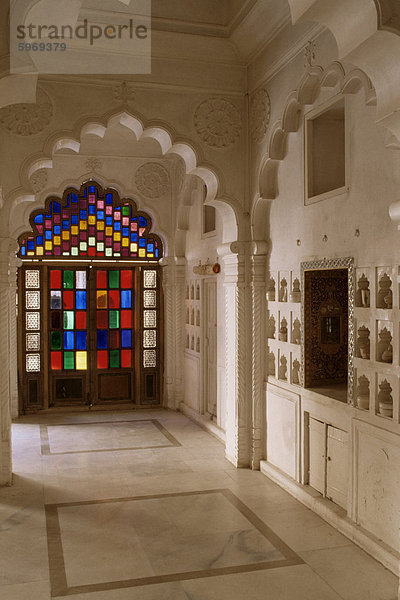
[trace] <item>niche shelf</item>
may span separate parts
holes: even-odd
[[[371,295],[369,275],[369,270],[356,270],[357,283],[357,287],[355,295],[355,306],[359,308],[370,308],[371,302]]]
[[[370,381],[366,375],[360,375],[357,379],[357,384],[355,397],[355,401],[357,408],[367,411],[369,410],[370,400]]]
[[[283,316],[280,320],[280,324],[278,337],[279,341],[286,342],[288,341],[288,324],[287,319]]]
[[[278,375],[278,379],[285,381],[287,381],[287,374],[288,368],[287,363],[287,359],[285,355],[281,355],[280,358],[279,362]]]
[[[275,377],[276,373],[276,360],[275,355],[273,351],[269,351],[268,354],[268,375],[274,377]]]
[[[357,350],[357,357],[368,360],[370,357],[370,331],[368,327],[364,324],[363,324],[358,327],[357,334],[357,342],[356,346]]]
[[[393,348],[392,344],[393,334],[393,326],[391,322],[379,320],[377,323],[377,328],[376,361],[388,364],[393,364]]]
[[[278,301],[281,302],[287,302],[288,300],[288,280],[289,278],[287,274],[281,274],[280,272],[279,282],[278,297]]]
[[[300,345],[301,343],[301,325],[300,321],[298,317],[295,317],[293,321],[292,329],[291,334],[291,343],[293,344]]]
[[[274,277],[270,277],[267,287],[267,300],[270,301],[275,301],[276,291],[276,282]]]
[[[393,283],[391,275],[391,268],[378,268],[377,273],[377,285],[376,304],[376,308],[385,309],[392,309],[393,305],[393,288],[392,290]]]
[[[393,394],[392,396],[393,388],[392,379],[383,375],[378,375],[378,390],[376,404],[376,414],[381,417],[384,417],[388,419],[393,419]]]
[[[293,303],[300,303],[301,301],[300,281],[298,277],[295,277],[292,282],[291,291],[289,297],[289,301]]]
[[[267,337],[270,339],[275,339],[276,325],[276,320],[274,316],[275,315],[270,315],[268,319],[267,326]]]

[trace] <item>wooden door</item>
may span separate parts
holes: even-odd
[[[207,412],[213,416],[217,417],[217,306],[216,281],[204,281],[205,312],[205,358],[204,362],[205,370],[205,383],[204,387],[205,393],[205,400],[204,405]]]

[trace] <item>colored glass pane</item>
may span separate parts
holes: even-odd
[[[74,332],[72,331],[64,331],[63,335],[64,349],[65,350],[74,350],[75,345],[74,342]]]
[[[53,289],[61,289],[61,271],[59,270],[51,270],[50,273],[50,287]]]
[[[123,349],[121,352],[121,367],[123,368],[127,368],[131,367],[132,358],[131,357],[132,352],[129,350]]]
[[[107,349],[108,345],[108,334],[107,330],[100,330],[98,331],[97,332],[97,349],[101,350],[102,349]]]
[[[54,329],[60,329],[61,327],[61,311],[52,311],[50,314],[50,318],[51,328]]]
[[[67,351],[69,352],[64,352],[64,357],[63,355],[64,361],[64,370],[73,370],[75,367],[75,359],[74,352],[71,352]]]
[[[132,288],[132,271],[130,270],[122,270],[121,273],[121,288],[125,289],[129,289]]]
[[[110,290],[109,293],[109,307],[112,308],[119,308],[120,306],[120,294],[119,290]]]
[[[115,349],[119,348],[119,330],[110,330],[109,335],[109,345],[110,349]]]
[[[131,294],[131,290],[122,290],[121,293],[121,308],[125,309],[130,308],[131,308],[132,302]]]
[[[63,293],[63,308],[69,310],[74,308],[74,292],[71,290],[65,290]]]
[[[106,350],[102,350],[97,352],[97,368],[100,369],[107,369],[108,367],[108,353]]]
[[[62,352],[57,351],[59,352],[51,352],[51,369],[54,370],[61,370],[62,368]]]
[[[76,354],[76,369],[79,370],[87,370],[87,352],[85,351],[77,351]]]
[[[76,288],[81,290],[85,290],[86,288],[86,271],[76,271]]]
[[[51,350],[61,350],[62,346],[62,341],[61,332],[59,331],[52,331],[51,334]]]
[[[108,326],[108,315],[107,311],[104,311],[100,310],[102,311],[97,311],[97,328],[102,329],[106,329]]]
[[[132,314],[130,310],[122,310],[121,313],[121,327],[124,328],[131,328],[132,326]]]
[[[76,314],[76,329],[86,329],[86,312],[82,311],[78,311]]]
[[[132,344],[132,333],[131,329],[123,329],[121,332],[121,344],[122,348],[131,348]]]
[[[97,271],[96,276],[96,280],[97,288],[99,289],[103,289],[107,288],[107,271]]]
[[[85,310],[86,308],[86,291],[83,291],[80,290],[76,291],[76,309],[79,310]]]
[[[51,291],[51,295],[50,304],[51,309],[61,309],[62,293],[61,291]]]
[[[69,330],[73,330],[74,328],[74,312],[72,311],[64,311],[63,316],[63,325],[64,329]]]
[[[119,288],[119,271],[110,270],[109,273],[109,287],[115,289]]]
[[[66,289],[73,289],[74,287],[74,271],[64,270],[63,273],[63,288]]]
[[[107,291],[103,290],[99,290],[98,292],[97,290],[97,308],[101,309],[102,308],[107,308]]]
[[[109,360],[110,368],[119,368],[120,366],[120,351],[118,350],[110,350],[109,355]]]
[[[110,310],[109,313],[109,328],[111,329],[115,329],[119,328],[119,321],[120,323],[119,315],[119,311],[117,310]]]
[[[87,335],[86,331],[77,331],[76,334],[76,349],[79,350],[86,350],[87,348]]]

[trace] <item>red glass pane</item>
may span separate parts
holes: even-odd
[[[132,271],[130,270],[122,270],[121,273],[121,288],[126,289],[131,289],[132,287]]]
[[[74,307],[74,292],[71,290],[65,290],[63,293],[63,308],[66,309],[73,309]]]
[[[95,256],[96,254],[96,248],[91,246],[88,249],[88,255],[91,256]]]
[[[119,331],[117,330],[110,330],[109,333],[109,348],[112,349],[118,349],[119,347]]]
[[[97,368],[100,369],[104,369],[108,368],[108,354],[107,350],[103,350],[101,351],[97,351]]]
[[[121,366],[122,368],[126,368],[131,367],[131,360],[132,362],[131,355],[131,350],[122,350],[121,353]]]
[[[108,312],[106,311],[97,311],[97,328],[100,329],[107,329],[108,327]]]
[[[76,323],[76,329],[86,329],[86,311],[78,311],[75,313]]]
[[[51,270],[50,273],[50,285],[52,289],[61,289],[61,271],[59,270]]]
[[[62,370],[62,352],[51,352],[51,369],[54,370]]]
[[[110,290],[109,293],[109,308],[119,308],[120,304],[120,294],[119,290]]]
[[[97,271],[97,289],[107,289],[107,271]]]
[[[129,310],[122,310],[121,313],[121,328],[125,329],[133,327],[132,326],[132,312]]]

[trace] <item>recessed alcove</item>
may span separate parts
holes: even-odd
[[[287,365],[287,359],[285,355],[281,355],[280,358],[278,372],[278,379],[286,381],[287,379],[287,370],[288,372]]]
[[[357,288],[355,296],[355,306],[362,308],[370,308],[370,284],[368,276],[362,271],[357,278]]]
[[[357,379],[358,384],[356,390],[356,406],[360,409],[365,410],[369,410],[370,394],[370,382],[367,376],[361,374]]]
[[[270,339],[275,339],[276,323],[275,317],[271,314],[268,319],[267,326],[267,337]]]
[[[298,345],[302,344],[301,343],[301,325],[300,320],[296,317],[293,321],[293,323],[291,335],[291,343]]]
[[[377,286],[376,307],[384,309],[392,309],[393,303],[392,280],[390,276],[387,271],[379,269],[377,275]]]
[[[357,350],[357,357],[364,359],[370,359],[370,332],[369,328],[365,325],[359,325],[357,332],[357,342],[356,346]]]
[[[393,360],[393,348],[391,343],[393,338],[393,326],[391,322],[387,321],[379,320],[377,323],[377,335],[376,358],[377,362],[383,362],[388,364],[392,364]]]
[[[276,360],[274,352],[270,351],[269,350],[268,357],[268,375],[271,376],[275,377],[276,371]]]

